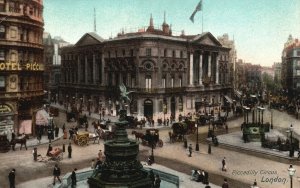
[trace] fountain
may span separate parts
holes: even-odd
[[[143,166],[137,158],[139,151],[139,144],[137,141],[128,139],[127,133],[125,129],[128,123],[125,119],[127,110],[125,108],[125,103],[130,100],[128,96],[129,92],[127,92],[125,86],[121,84],[120,88],[121,92],[121,107],[119,121],[115,123],[116,125],[115,136],[113,140],[105,142],[104,147],[104,151],[106,158],[101,168],[95,170],[92,176],[88,179],[88,183],[90,188],[131,188],[151,188],[152,183],[148,175],[147,171],[143,170]]]

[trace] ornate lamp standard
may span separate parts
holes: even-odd
[[[293,138],[292,136],[293,132],[293,125],[291,124],[289,129],[290,135],[290,157],[294,157],[294,153]]]
[[[198,128],[199,122],[199,118],[195,118],[195,126],[197,129],[196,143],[196,146],[195,151],[199,151],[199,147],[198,136]]]
[[[293,188],[293,177],[295,173],[296,170],[294,169],[292,165],[290,165],[290,167],[288,169],[289,174],[290,178],[290,183],[291,181],[290,185],[290,188]]]
[[[99,119],[101,122],[101,110],[102,106],[101,102],[103,101],[99,100],[98,111],[99,115]]]

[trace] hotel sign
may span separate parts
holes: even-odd
[[[0,71],[20,71],[24,70],[33,71],[42,71],[44,70],[44,66],[42,64],[34,63],[27,63],[23,65],[19,64],[21,63],[6,62],[2,62],[4,63],[0,63]]]
[[[0,104],[0,114],[7,113],[13,112],[12,111],[12,110],[8,105],[4,104]]]

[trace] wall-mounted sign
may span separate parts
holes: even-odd
[[[44,70],[44,66],[42,64],[34,63],[27,63],[23,65],[22,65],[18,63],[8,62],[3,62],[5,63],[0,63],[0,71],[20,71],[24,70],[35,71],[42,71]]]
[[[10,108],[8,105],[4,104],[0,104],[0,114],[3,113],[8,113],[12,112],[11,106]]]

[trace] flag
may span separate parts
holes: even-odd
[[[197,12],[202,10],[202,0],[200,0],[200,1],[197,5],[194,11],[190,17],[190,19],[194,24],[194,17]]]

